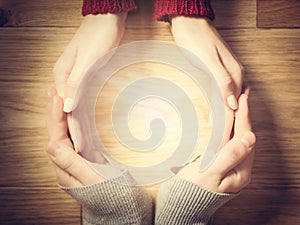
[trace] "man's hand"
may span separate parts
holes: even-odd
[[[105,180],[90,168],[83,158],[78,154],[74,151],[72,143],[68,136],[68,132],[67,117],[63,110],[63,102],[54,89],[48,89],[48,102],[47,107],[48,121],[49,143],[47,149],[47,153],[53,164],[56,172],[58,183],[63,186],[68,187],[75,187],[98,183]]]
[[[201,157],[196,161],[188,165],[181,170],[177,175],[196,184],[211,191],[222,193],[232,193],[237,192],[249,184],[251,177],[251,173],[254,157],[254,147],[256,139],[254,133],[251,132],[251,127],[248,104],[248,89],[246,93],[242,94],[239,99],[239,108],[235,113],[235,117],[233,131],[233,137],[226,143],[208,169],[202,172],[199,172]]]

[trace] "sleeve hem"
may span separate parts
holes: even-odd
[[[156,0],[155,5],[155,16],[156,20],[168,22],[170,22],[169,17],[170,16],[177,16],[198,17],[206,17],[212,20],[215,18],[213,10],[210,3],[210,0],[192,0],[188,1],[184,0]]]
[[[92,14],[93,15],[111,13],[117,13],[124,12],[135,11],[139,8],[134,0],[113,0],[115,1],[107,0],[101,0],[103,1],[97,0],[83,0],[82,11],[82,15],[84,16]]]

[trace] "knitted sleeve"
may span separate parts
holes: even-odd
[[[83,216],[82,214],[83,225],[110,225],[123,224],[146,225],[152,224],[153,220],[153,212],[152,199],[149,193],[144,188],[129,185],[119,181],[118,179],[123,179],[119,177],[96,184],[79,187],[60,187],[78,201],[82,206]]]
[[[215,211],[219,208],[237,195],[237,194],[216,193],[202,188],[196,184],[190,182],[179,177],[176,176],[171,179],[162,185],[159,191],[157,198],[156,207],[155,224],[158,225],[172,224],[173,225],[206,225],[211,222],[211,218]]]
[[[83,0],[82,11],[82,15],[85,16],[89,14],[93,14],[94,15],[98,14],[113,13],[125,12],[137,10],[137,5],[135,1],[136,0]]]
[[[177,15],[193,17],[207,17],[212,20],[214,19],[214,13],[210,3],[210,0],[156,0],[155,3],[155,16],[157,20],[165,21],[169,21],[169,15]]]

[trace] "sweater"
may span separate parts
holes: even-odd
[[[83,208],[83,225],[121,225],[125,224],[140,225],[149,225],[153,224],[153,206],[151,197],[144,188],[137,186],[127,185],[123,182],[118,182],[119,177],[114,179],[109,180],[96,184],[79,187],[60,187],[69,194],[81,204]],[[156,201],[155,218],[154,224],[159,225],[206,225],[211,224],[212,215],[222,206],[238,194],[217,193],[212,192],[201,187],[196,184],[179,177],[175,176],[162,184],[159,190]]]
[[[212,20],[214,19],[214,13],[209,0],[155,0],[155,17],[157,20],[169,22],[169,16],[179,16],[206,17]],[[134,11],[138,8],[137,4],[135,0],[83,0],[82,11],[82,15],[85,16],[89,14],[97,14],[114,13]]]

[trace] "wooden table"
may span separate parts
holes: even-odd
[[[282,224],[295,225],[300,223],[300,154],[299,150],[300,130],[300,27],[298,15],[286,13],[290,9],[299,13],[299,3],[295,1],[259,1],[258,5],[255,0],[214,0],[213,5],[217,16],[215,23],[226,40],[239,57],[246,70],[245,82],[252,87],[250,102],[252,112],[253,128],[257,136],[256,155],[252,182],[239,196],[216,213],[216,224],[246,225],[261,224]],[[45,118],[45,91],[47,87],[53,85],[52,70],[54,63],[61,54],[79,25],[81,20],[80,11],[81,1],[2,0],[0,3],[8,22],[0,31],[0,152],[0,224],[81,224],[80,205],[73,200],[57,187],[54,171],[44,151],[47,141]],[[152,1],[144,1],[140,7],[140,13],[129,15],[127,29],[123,43],[147,39],[173,41],[167,24],[154,21],[152,14]],[[287,22],[281,23],[272,23],[273,18]],[[156,187],[150,190],[155,193]]]

